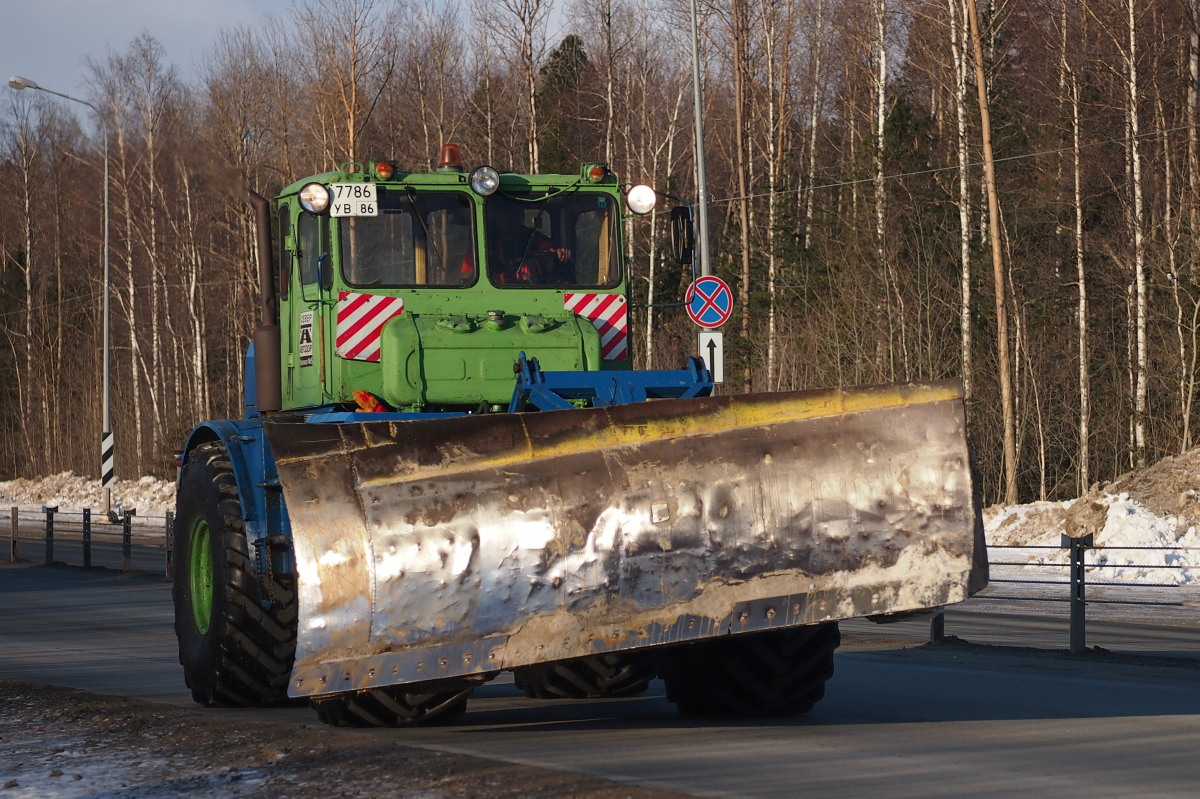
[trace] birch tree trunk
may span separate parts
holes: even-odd
[[[1130,135],[1128,141],[1128,155],[1131,173],[1132,213],[1131,221],[1134,250],[1135,320],[1136,349],[1133,433],[1134,466],[1146,466],[1146,423],[1148,384],[1148,358],[1146,322],[1147,318],[1147,287],[1145,269],[1145,240],[1139,117],[1139,87],[1137,69],[1136,9],[1138,0],[1126,0],[1128,47],[1125,60],[1127,99],[1126,111]]]
[[[971,206],[968,166],[967,77],[968,66],[966,10],[962,0],[947,0],[949,14],[951,51],[953,60],[956,134],[956,163],[958,183],[959,253],[961,269],[960,288],[960,349],[961,373],[966,399],[971,399],[973,384],[972,331],[971,313],[972,301],[971,224],[970,218]]]

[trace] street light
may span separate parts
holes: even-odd
[[[112,510],[111,491],[115,476],[115,445],[111,427],[110,402],[110,303],[111,287],[109,253],[109,183],[108,126],[99,109],[90,102],[42,87],[30,79],[14,75],[8,79],[8,84],[13,90],[34,89],[81,104],[93,110],[100,121],[103,131],[104,179],[103,193],[104,203],[103,288],[103,309],[102,313],[103,337],[102,408],[101,475],[106,515]]]

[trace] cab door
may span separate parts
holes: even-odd
[[[328,365],[328,343],[323,312],[326,274],[330,268],[328,218],[301,211],[297,214],[294,227],[290,225],[291,217],[286,208],[281,214],[281,256],[289,273],[285,312],[281,314],[285,352],[284,391],[289,408],[315,407],[324,403],[325,396],[324,387]]]

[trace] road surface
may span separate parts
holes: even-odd
[[[846,640],[825,699],[808,715],[797,719],[745,722],[701,721],[679,717],[656,681],[646,695],[634,699],[584,702],[528,700],[504,677],[479,689],[462,722],[452,727],[369,731],[373,739],[578,773],[698,796],[726,797],[861,796],[922,797],[1050,796],[1065,797],[1195,796],[1200,775],[1200,645],[1196,629],[1140,627],[1139,656],[1091,651],[1075,658],[1064,653],[1065,630],[1058,621],[1016,638],[1043,651],[967,643],[1013,636],[1017,616],[982,610],[948,614],[946,630],[956,638],[940,645],[921,644],[928,625],[922,620],[886,627],[854,622],[843,627]],[[0,565],[0,677],[54,684],[185,707],[191,706],[174,650],[169,585],[160,578],[75,569]],[[258,711],[205,711],[311,727],[315,719],[306,707]],[[1117,623],[1110,629],[1099,622],[1090,639],[1129,633]]]

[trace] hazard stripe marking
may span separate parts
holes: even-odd
[[[564,293],[564,307],[578,315],[591,321],[601,336],[601,355],[605,360],[625,360],[628,356],[628,307],[624,296],[619,294],[577,293]]]
[[[403,312],[403,302],[402,298],[340,291],[338,303],[335,346],[337,355],[347,359],[374,362],[379,362],[381,333],[384,326],[388,321]]]
[[[104,431],[101,437],[101,478],[102,488],[111,488],[115,482],[115,437],[111,431]]]

